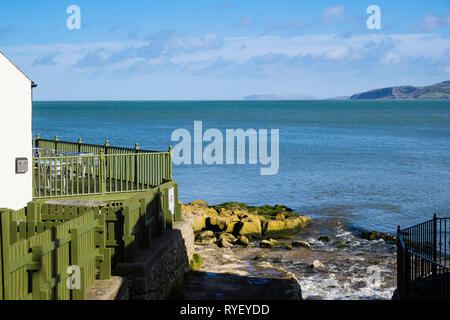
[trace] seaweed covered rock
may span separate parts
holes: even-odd
[[[213,208],[209,207],[208,202],[200,200],[196,200],[188,204],[181,204],[182,211],[184,216],[193,218],[193,228],[194,232],[198,232],[206,229],[206,218],[211,215],[217,214],[217,211]]]
[[[245,246],[250,246],[249,239],[268,238],[278,238],[295,234],[301,229],[307,226],[311,223],[311,218],[306,216],[300,216],[291,209],[281,204],[273,206],[268,205],[260,206],[249,206],[242,203],[234,202],[228,202],[214,206],[210,206],[206,201],[196,200],[188,204],[182,204],[182,211],[184,216],[188,218],[193,218],[193,229],[196,234],[203,231],[208,230],[218,234],[214,235],[217,239],[222,232],[232,234],[238,238],[242,236],[246,238],[241,244]],[[211,243],[212,236],[198,241]],[[223,243],[228,246],[226,242]]]
[[[237,232],[240,236],[244,236],[248,238],[261,238],[262,236],[262,227],[261,220],[258,218],[251,216],[249,217],[243,218],[243,219],[239,221],[237,228]]]
[[[264,221],[264,233],[265,237],[280,237],[295,234],[303,228],[311,224],[311,218],[304,216],[296,216],[298,217],[293,217],[282,220],[268,220]]]
[[[260,247],[263,248],[280,248],[291,249],[292,247],[290,244],[273,239],[268,239],[270,240],[262,240],[260,243]]]
[[[370,241],[382,239],[385,241],[396,241],[397,239],[398,238],[394,235],[388,233],[384,233],[375,231],[372,231],[368,232],[362,232],[361,235],[362,238]]]
[[[245,212],[249,214],[261,216],[267,219],[275,219],[278,213],[283,213],[287,219],[289,217],[294,217],[298,216],[293,210],[281,204],[278,204],[274,206],[269,205],[257,206],[250,206],[242,203],[236,202],[228,202],[214,206],[214,209],[219,212],[222,210],[226,211],[239,212]]]

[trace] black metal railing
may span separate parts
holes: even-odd
[[[402,230],[398,226],[397,239],[397,288],[400,299],[407,300],[450,300],[450,217],[444,218],[438,218],[435,214],[433,219],[411,227]]]

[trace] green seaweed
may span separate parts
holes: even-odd
[[[194,253],[192,258],[190,262],[191,271],[192,270],[197,271],[198,269],[199,271],[203,263],[203,259],[202,258],[198,253]]]

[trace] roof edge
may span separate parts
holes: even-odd
[[[16,68],[23,76],[31,82],[32,89],[38,85],[28,77],[18,66],[14,63],[0,50],[0,54]]]

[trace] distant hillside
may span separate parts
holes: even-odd
[[[356,94],[350,97],[350,99],[450,99],[450,81],[445,81],[440,83],[428,86],[421,87],[407,86],[390,87],[386,88],[378,89]]]
[[[261,101],[276,100],[316,100],[317,98],[312,96],[300,94],[267,94],[265,95],[253,95],[247,96],[242,99],[246,100]]]

